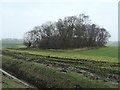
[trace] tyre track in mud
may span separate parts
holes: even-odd
[[[65,62],[61,63],[58,62],[63,61],[65,61],[58,58],[55,58],[57,59],[47,56],[49,57],[40,57],[36,56],[39,58],[36,58],[32,57],[32,58],[27,56],[27,55],[24,54],[24,55],[21,53],[16,53],[12,54],[8,52],[3,51],[3,55],[6,55],[14,57],[12,58],[22,59],[27,61],[31,61],[39,63],[44,64],[48,67],[52,67],[56,68],[60,70],[60,72],[64,72],[71,71],[76,73],[80,73],[79,74],[94,80],[102,80],[106,82],[108,81],[112,81],[116,84],[120,83],[119,82],[119,78],[118,75],[114,74],[110,75],[112,74],[108,74],[106,78],[106,76],[102,76],[95,73],[93,73],[87,70],[84,69],[86,68],[80,69],[76,68],[71,66],[70,65],[65,63]],[[27,54],[31,56],[35,56],[37,55]],[[85,63],[79,62],[79,64],[83,64]],[[70,60],[66,60],[66,62],[69,61]]]

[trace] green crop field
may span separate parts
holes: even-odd
[[[46,65],[33,62],[25,61],[26,60],[15,59],[8,56],[3,56],[3,67],[6,69],[11,70],[11,68],[17,75],[21,74],[23,79],[27,78],[25,79],[29,81],[34,85],[35,85],[40,88],[41,87],[57,87],[61,88],[59,87],[67,88],[65,87],[69,88],[68,87],[70,88],[78,86],[78,87],[83,88],[99,88],[101,87],[106,88],[104,87],[108,88],[112,87],[113,88],[117,87],[117,84],[113,84],[110,80],[110,82],[108,81],[104,82],[103,80],[94,80],[93,78],[93,80],[87,77],[84,77],[84,76],[77,73],[69,72],[71,71],[65,72],[63,72],[58,69],[54,67],[46,67]],[[35,81],[36,80],[40,83],[36,83]],[[14,68],[16,69],[12,69],[13,68]]]
[[[4,44],[5,46],[6,47],[2,49],[2,65],[4,70],[7,71],[14,73],[20,79],[24,79],[25,81],[38,88],[44,87],[49,88],[98,88],[117,88],[119,85],[119,77],[118,73],[120,73],[119,67],[118,64],[118,46],[116,45],[111,45],[106,47],[93,49],[89,49],[87,48],[83,49],[63,50],[59,50],[45,49],[47,50],[30,48],[30,49],[25,48],[22,44],[8,44],[8,46]]]
[[[118,46],[110,46],[102,48],[91,50],[68,50],[70,51],[66,50],[67,51],[63,50],[56,50],[58,51],[52,50],[42,50],[38,49],[24,50],[18,50],[14,49],[16,50],[10,50],[12,51],[21,52],[25,52],[31,54],[42,55],[47,56],[58,57],[65,58],[80,59],[85,59],[99,61],[114,62],[118,62]]]
[[[24,47],[23,43],[21,42],[10,42],[2,41],[1,43],[1,47],[4,48],[19,48]]]

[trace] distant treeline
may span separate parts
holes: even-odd
[[[100,47],[105,46],[110,35],[108,31],[106,31],[106,29],[102,27],[102,28],[95,24],[92,24],[90,18],[89,20],[89,16],[82,14],[78,15],[80,16],[72,16],[66,17],[62,20],[63,19],[60,19],[56,22],[48,22],[39,26],[34,27],[33,30],[30,31],[25,33],[24,40],[24,45],[26,45],[28,47],[34,47],[46,49],[62,49],[75,48],[92,47]]]

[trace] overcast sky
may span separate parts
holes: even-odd
[[[1,38],[23,38],[24,33],[30,30],[32,30],[33,27],[39,25],[48,21],[56,21],[60,18],[64,18],[66,16],[78,15],[82,13],[83,13],[90,16],[90,18],[92,21],[92,23],[94,23],[108,30],[112,37],[111,36],[110,41],[114,41],[118,40],[118,0],[1,0],[0,3],[0,25],[1,34],[2,34]]]

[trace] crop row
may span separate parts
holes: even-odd
[[[12,56],[15,58],[21,59],[29,61],[34,61],[34,62],[46,64],[48,66],[60,68],[60,70],[65,72],[70,71],[76,72],[81,74],[92,79],[101,79],[106,81],[110,80],[114,81],[119,82],[119,78],[118,75],[120,71],[118,70],[118,66],[116,62],[116,64],[114,63],[102,63],[104,62],[99,63],[101,62],[97,63],[96,61],[94,62],[86,60],[76,60],[66,59],[68,60],[59,58],[48,57],[50,56],[46,57],[37,55],[38,56],[34,55],[25,53],[12,52],[8,51],[3,51],[3,54],[7,55]]]
[[[46,65],[39,63],[27,61],[28,60],[19,59],[9,56],[3,55],[3,62],[2,60],[3,65],[3,69],[11,72],[21,79],[22,79],[37,87],[38,88],[42,88],[40,87],[47,88],[102,88],[100,87],[107,88],[107,87],[110,88],[116,87],[118,86],[110,82],[104,82],[101,80],[92,80],[77,73],[69,72],[70,71],[66,72],[62,72],[55,68],[51,67],[46,67]]]

